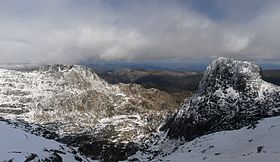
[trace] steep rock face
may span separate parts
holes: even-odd
[[[90,69],[82,66],[74,65],[53,65],[51,66],[33,66],[29,67],[23,66],[7,66],[0,68],[0,117],[15,119],[22,119],[31,123],[35,123],[44,125],[60,134],[72,134],[86,132],[90,132],[94,135],[103,139],[124,142],[135,141],[140,139],[147,133],[156,129],[160,121],[168,114],[172,113],[175,109],[176,104],[173,98],[166,93],[153,89],[145,89],[140,86],[119,84],[120,85],[110,85]]]
[[[245,61],[240,61],[228,58],[224,58],[220,57],[208,66],[203,78],[200,83],[198,92],[192,97],[186,100],[182,108],[160,129],[168,131],[168,136],[172,138],[185,137],[188,141],[198,136],[209,133],[224,130],[238,129],[239,128],[250,125],[254,125],[259,118],[279,115],[280,105],[280,89],[279,87],[263,81],[261,77],[261,70],[259,66],[251,62]]]

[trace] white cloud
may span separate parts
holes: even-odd
[[[244,49],[248,46],[250,38],[247,35],[247,37],[235,35],[233,34],[226,34],[224,37],[224,41],[223,39],[225,50],[230,53],[237,53]]]
[[[246,58],[269,59],[279,59],[280,43],[280,36],[278,31],[280,27],[280,12],[274,8],[280,7],[277,3],[260,11],[253,17],[245,22],[232,22],[226,19],[220,20],[213,20],[206,15],[192,9],[188,6],[181,5],[178,1],[171,2],[162,0],[150,1],[87,1],[79,2],[70,0],[54,1],[34,1],[28,0],[20,1],[14,0],[8,1],[0,1],[0,50],[1,62],[65,63],[78,63],[82,61],[95,59],[108,60],[148,60],[171,59],[208,59],[214,56],[230,56]]]

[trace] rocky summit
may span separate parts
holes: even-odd
[[[272,84],[265,82],[262,78],[261,68],[257,65],[248,61],[240,61],[229,58],[220,57],[211,64],[208,67],[204,74],[204,76],[200,83],[197,93],[191,98],[187,99],[179,111],[167,121],[161,130],[167,131],[167,136],[170,138],[178,138],[183,137],[188,140],[191,140],[202,135],[220,131],[238,129],[245,126],[254,126],[259,119],[279,115],[280,107],[280,88]]]

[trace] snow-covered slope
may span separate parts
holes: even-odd
[[[265,117],[276,116],[280,114],[280,88],[262,80],[261,71],[260,66],[248,61],[240,61],[229,58],[220,57],[208,66],[203,78],[200,83],[198,92],[193,97],[189,98],[178,112],[161,128],[168,132],[168,137],[173,138],[183,137],[188,140],[190,140],[198,136],[214,132],[226,130],[238,129],[242,127],[255,124],[257,120]]]
[[[224,131],[198,137],[193,140],[189,142],[185,142],[177,140],[167,139],[158,144],[154,146],[153,150],[161,150],[160,154],[153,156],[150,154],[145,155],[143,152],[139,152],[135,155],[129,158],[132,159],[142,161],[151,161],[155,162],[157,161],[184,162],[188,161],[193,162],[265,162],[263,161],[272,162],[278,162],[280,158],[280,117],[272,117],[259,121],[255,128],[244,128],[237,130],[228,131]]]
[[[44,125],[52,129],[61,134],[71,133],[94,132],[95,136],[109,137],[108,140],[121,141],[135,141],[139,139],[156,128],[161,120],[168,114],[175,110],[175,101],[169,94],[153,89],[145,89],[140,86],[119,84],[120,85],[110,85],[90,69],[82,66],[74,65],[29,66],[10,65],[0,67],[0,116],[11,119],[22,119],[31,123],[36,123]],[[113,121],[118,118],[118,122]]]
[[[78,161],[82,162],[91,161],[85,158],[79,154],[76,150],[63,144],[57,142],[53,140],[46,139],[42,137],[31,134],[22,130],[18,127],[13,126],[8,124],[4,121],[0,121],[0,131],[1,129],[0,138],[0,161],[15,162],[21,162],[26,161],[26,162],[49,161],[56,161],[73,162]]]

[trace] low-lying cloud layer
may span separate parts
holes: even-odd
[[[211,0],[207,2],[200,0],[176,0],[172,1],[164,0],[70,0],[48,0],[5,0],[0,2],[0,62],[5,63],[78,63],[82,61],[99,60],[117,60],[134,61],[157,60],[205,60],[220,56],[229,56],[238,58],[258,60],[270,60],[279,61],[280,41],[280,2],[271,0],[266,1],[250,0],[245,2],[240,0],[227,2],[220,0]]]

